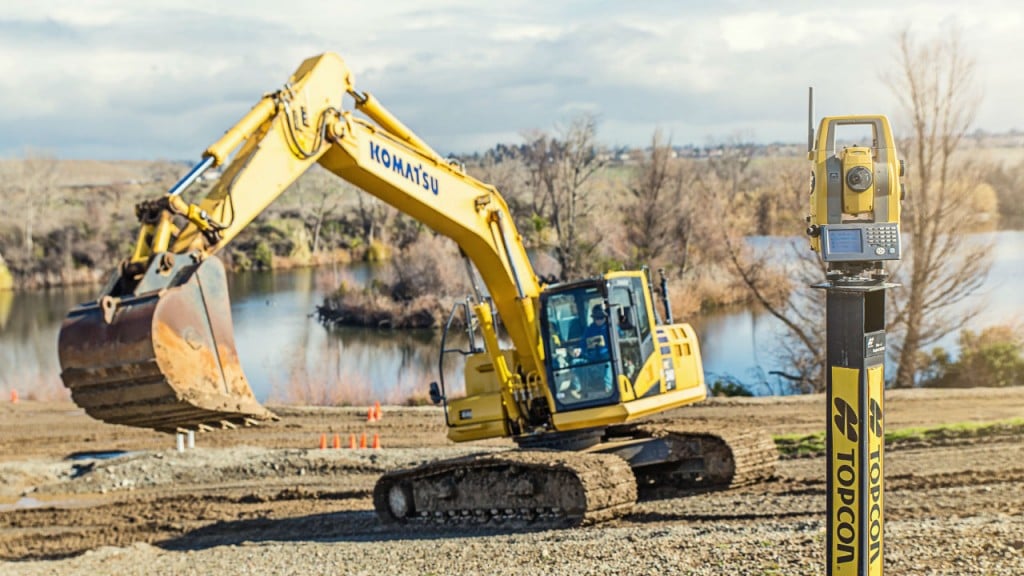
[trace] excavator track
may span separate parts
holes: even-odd
[[[749,429],[708,431],[695,428],[652,425],[624,425],[610,427],[606,433],[607,443],[598,447],[599,451],[614,453],[629,461],[636,475],[639,490],[646,496],[665,497],[684,493],[732,488],[754,484],[768,480],[774,475],[778,454],[771,436],[762,431]]]
[[[615,455],[568,452],[515,450],[506,452],[470,456],[429,463],[409,470],[389,472],[379,479],[374,490],[374,507],[384,523],[445,525],[563,527],[607,521],[629,512],[636,499],[637,488],[632,471],[625,461]]]

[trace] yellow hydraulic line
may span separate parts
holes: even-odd
[[[173,222],[171,214],[166,210],[161,212],[159,221],[155,224],[143,224],[140,229],[134,251],[130,259],[131,262],[146,262],[153,254],[167,251],[172,237],[179,231]]]
[[[224,227],[214,220],[198,206],[187,202],[179,196],[168,196],[167,198],[171,207],[175,212],[184,216],[193,224],[203,231],[210,231]]]
[[[140,228],[137,238],[135,248],[129,262],[135,263],[138,262],[146,262],[152,254],[148,240],[154,232],[154,225],[150,224],[143,224]]]

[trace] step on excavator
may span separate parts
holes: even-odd
[[[543,285],[537,278],[504,199],[495,188],[478,181],[433,150],[368,93],[356,91],[350,70],[338,55],[327,53],[305,60],[281,89],[265,96],[202,155],[202,160],[163,196],[135,207],[141,225],[132,254],[119,265],[99,297],[70,311],[58,335],[61,376],[74,401],[90,415],[106,422],[172,432],[243,426],[277,418],[254,398],[235,351],[224,267],[215,255],[314,163],[455,241],[466,259],[474,290],[453,308],[442,338],[441,357],[456,352],[465,356],[465,395],[449,398],[444,381],[430,384],[431,398],[443,407],[450,440],[458,442],[512,437],[518,448],[438,461],[382,475],[372,496],[379,518],[390,523],[575,525],[613,518],[629,510],[641,489],[696,491],[754,483],[773,475],[776,452],[770,437],[756,430],[708,430],[652,426],[640,419],[703,400],[707,395],[696,334],[689,324],[673,322],[665,296],[659,313],[647,270],[611,272],[603,276]],[[211,168],[221,169],[211,190],[195,205],[181,193]],[[446,348],[455,333],[465,326],[465,349]]]

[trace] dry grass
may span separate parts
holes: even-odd
[[[275,255],[273,261],[273,269],[288,269],[309,267],[324,266],[334,264],[346,264],[352,262],[352,256],[350,251],[343,249],[336,249],[296,257]]]

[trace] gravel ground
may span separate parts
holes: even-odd
[[[369,496],[379,473],[443,457],[510,447],[505,441],[456,446],[445,441],[437,410],[388,408],[381,424],[365,424],[365,409],[279,409],[284,419],[270,428],[200,436],[198,449],[181,454],[169,449],[174,441],[166,436],[93,422],[66,405],[25,403],[0,409],[0,574],[501,574],[569,574],[824,575],[825,507],[824,459],[817,457],[782,460],[772,482],[693,496],[639,502],[631,513],[613,522],[564,530],[465,529],[399,529],[378,523]],[[1024,437],[1006,436],[942,440],[889,450],[886,460],[885,574],[1022,575],[1024,564]],[[1024,390],[986,391],[918,391],[891,393],[890,426],[926,426],[945,422],[994,421],[1024,414]],[[823,426],[824,403],[820,397],[713,401],[658,419],[725,425],[754,423],[775,433],[812,431]],[[319,450],[314,447],[321,432],[346,434],[362,430],[380,433],[386,448],[379,451]],[[127,450],[129,454],[113,459],[66,459],[69,454],[82,451]]]

